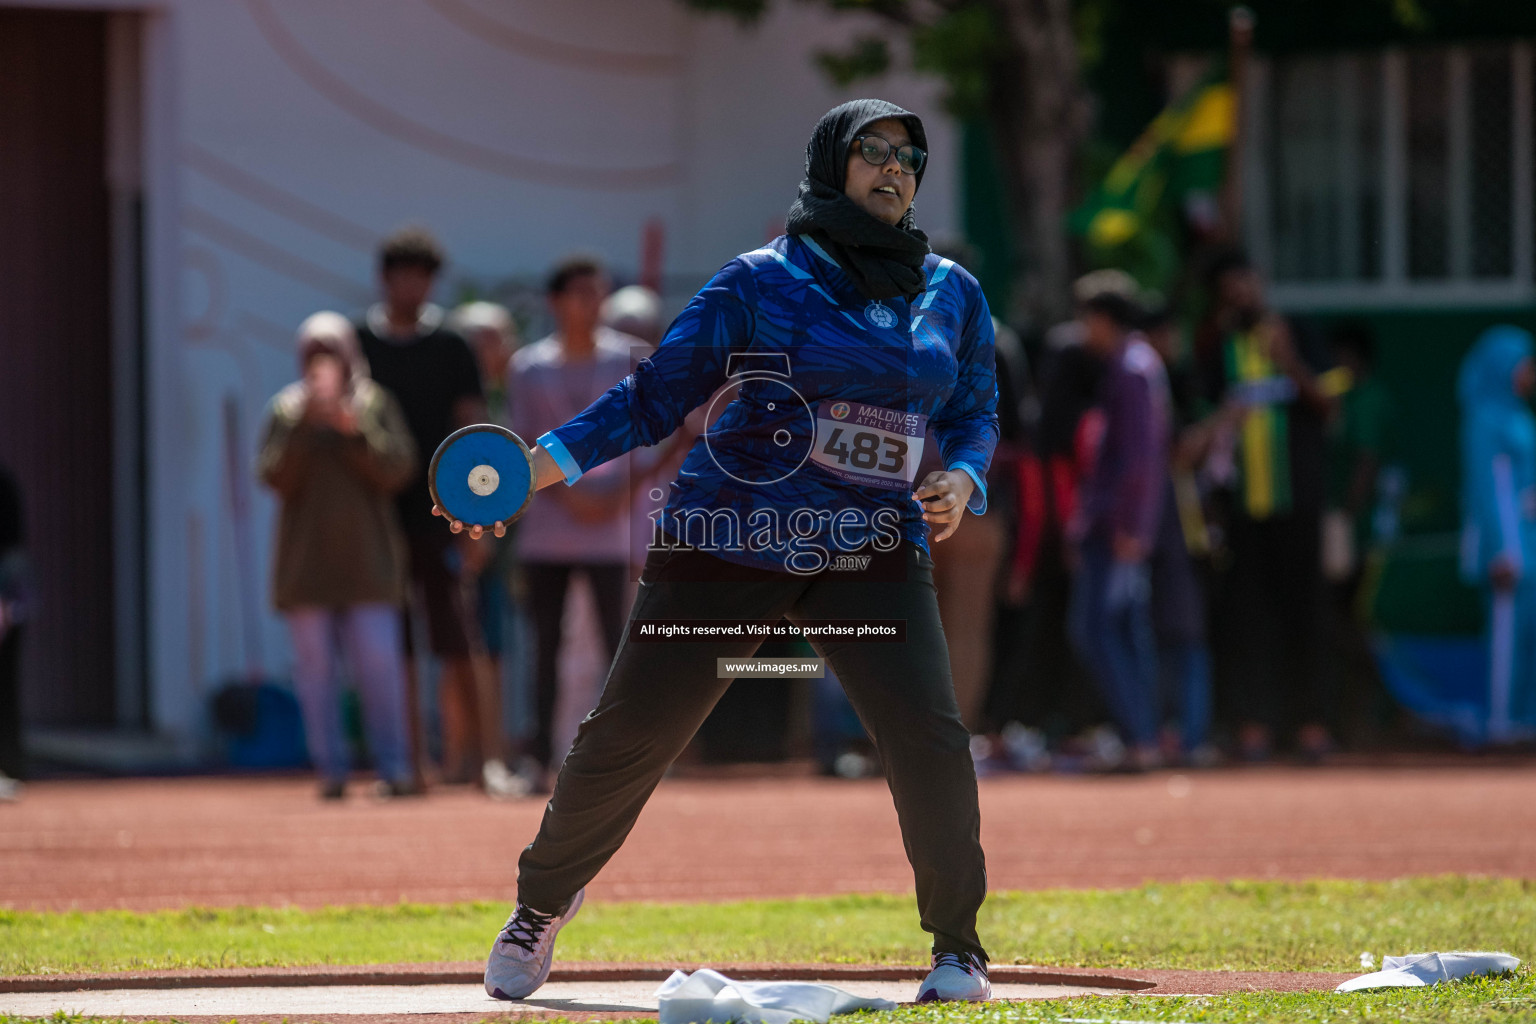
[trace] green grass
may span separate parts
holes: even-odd
[[[1536,1020],[1536,972],[1526,967],[1504,977],[1478,978],[1421,989],[1393,989],[1354,993],[1250,993],[1219,997],[1096,997],[1023,1004],[991,1005],[975,1009],[923,1007],[905,1007],[892,1012],[839,1018],[851,1024],[1002,1024],[1017,1021],[1068,1022],[1085,1021],[1210,1022],[1214,1024],[1440,1024],[1511,1024]]]
[[[1438,949],[1496,949],[1529,959],[1536,944],[1536,882],[1447,876],[1386,882],[1324,881],[1172,884],[1113,891],[1057,891],[992,894],[982,912],[981,931],[995,962],[1090,967],[1357,971],[1362,950],[1377,956]],[[503,904],[314,909],[246,908],[145,913],[114,911],[56,914],[0,910],[0,975],[167,968],[430,962],[480,959],[509,909]],[[922,963],[927,957],[927,936],[919,930],[910,897],[852,896],[839,898],[711,904],[590,903],[560,937],[560,959],[601,961]]]

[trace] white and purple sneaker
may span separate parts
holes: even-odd
[[[932,959],[932,969],[920,986],[916,1001],[920,1003],[951,1001],[983,1001],[991,999],[991,987],[984,961],[972,954],[934,953]]]
[[[484,982],[486,993],[495,999],[518,1000],[531,995],[547,980],[552,966],[554,941],[559,930],[575,916],[584,899],[584,889],[577,892],[561,915],[545,914],[519,902],[494,943],[487,960]]]

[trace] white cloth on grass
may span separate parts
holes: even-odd
[[[701,969],[690,974],[677,970],[658,988],[659,1024],[693,1024],[739,1022],[743,1024],[784,1024],[796,1020],[809,1020],[825,1024],[831,1015],[864,1010],[892,1010],[897,1004],[885,999],[860,997],[829,985],[805,982],[750,982],[733,980],[713,970]]]
[[[1475,975],[1501,973],[1514,970],[1521,962],[1518,958],[1503,952],[1458,952],[1423,953],[1384,957],[1382,970],[1351,979],[1339,985],[1335,991],[1343,992],[1390,987],[1422,987]]]

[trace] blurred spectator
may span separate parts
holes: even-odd
[[[1215,752],[1208,742],[1212,710],[1210,655],[1207,640],[1207,605],[1205,589],[1193,556],[1207,553],[1203,514],[1194,475],[1194,454],[1199,443],[1194,426],[1195,404],[1187,362],[1180,359],[1177,327],[1166,308],[1151,309],[1143,326],[1149,343],[1162,361],[1169,384],[1170,466],[1163,487],[1162,510],[1150,562],[1153,624],[1159,670],[1159,707],[1163,723],[1174,723],[1171,733],[1165,728],[1163,753],[1199,767],[1215,761]]]
[[[450,319],[450,327],[458,332],[471,347],[479,366],[486,407],[486,422],[510,426],[510,411],[507,404],[507,376],[510,360],[519,346],[518,332],[510,311],[502,305],[484,301],[475,301],[456,307]]]
[[[519,341],[516,327],[509,310],[499,304],[477,301],[457,307],[450,318],[450,325],[460,332],[476,355],[484,388],[488,422],[511,427],[511,414],[508,402],[507,381],[511,358],[517,349]],[[484,536],[479,543],[485,550],[475,550],[475,557],[486,556],[475,581],[476,610],[493,682],[499,690],[502,679],[506,626],[511,609],[510,579],[513,569],[515,540],[511,537]]]
[[[1333,405],[1319,386],[1315,366],[1323,360],[1305,348],[1312,337],[1267,307],[1261,278],[1243,253],[1228,249],[1213,255],[1206,274],[1211,307],[1196,336],[1196,354],[1205,401],[1218,412],[1206,470],[1223,489],[1225,542],[1229,562],[1219,586],[1217,635],[1219,665],[1234,687],[1242,754],[1253,761],[1268,758],[1276,734],[1294,729],[1301,754],[1316,759],[1333,747],[1325,725],[1327,696],[1322,663],[1324,608],[1320,541],[1323,498],[1324,425]]]
[[[553,755],[554,718],[559,689],[559,656],[568,586],[573,572],[583,573],[595,599],[608,658],[617,650],[625,618],[625,581],[628,570],[631,498],[629,458],[619,458],[586,473],[574,485],[546,490],[550,499],[533,502],[517,528],[517,550],[536,638],[536,731],[527,748],[538,787],[545,789]],[[532,443],[545,432],[570,420],[631,371],[632,350],[639,341],[600,324],[600,308],[610,288],[607,272],[595,258],[575,257],[558,264],[549,277],[546,293],[556,325],[554,334],[520,349],[512,359],[509,387],[515,432]]]
[[[1026,679],[1016,700],[1017,720],[1054,736],[1075,731],[1102,718],[1102,702],[1071,647],[1067,619],[1071,582],[1067,559],[1066,525],[1074,515],[1091,445],[1087,442],[1101,422],[1095,410],[1105,365],[1082,345],[1083,325],[1076,319],[1053,326],[1046,334],[1040,364],[1039,416],[1034,438],[1035,459],[1022,459],[1019,465],[1021,509],[1005,590],[1012,600],[1030,600]],[[1100,271],[1085,276],[1073,289],[1076,302],[1102,290],[1133,296],[1137,285],[1120,271]]]
[[[379,265],[384,301],[369,308],[357,331],[374,380],[388,389],[399,403],[420,456],[418,467],[396,501],[407,544],[411,580],[423,598],[431,650],[442,662],[440,693],[445,777],[454,782],[478,778],[491,795],[500,795],[509,777],[502,756],[499,691],[487,665],[470,587],[492,550],[450,533],[442,520],[434,518],[426,474],[432,453],[453,430],[487,419],[477,360],[462,337],[444,326],[444,310],[428,301],[445,257],[436,240],[424,229],[407,227],[391,235],[380,246]],[[415,647],[406,617],[407,652]],[[413,687],[409,704],[414,721],[416,706]]]
[[[1361,552],[1369,541],[1376,484],[1383,461],[1390,418],[1390,400],[1385,387],[1374,373],[1375,338],[1368,324],[1351,320],[1336,327],[1329,340],[1336,365],[1346,373],[1337,412],[1329,424],[1328,443],[1327,513],[1331,538],[1325,545],[1325,561],[1331,581],[1344,581],[1359,574]]]
[[[630,454],[634,496],[630,513],[629,570],[625,604],[631,603],[653,534],[656,518],[665,504],[668,486],[703,427],[710,403],[692,411],[674,434],[659,445],[638,449]],[[603,325],[632,339],[631,362],[637,362],[655,350],[664,334],[661,299],[653,290],[640,285],[629,285],[613,292],[603,300],[599,317]]]
[[[1338,412],[1330,422],[1328,434],[1328,488],[1323,539],[1323,562],[1332,601],[1334,648],[1341,681],[1337,714],[1341,738],[1351,746],[1367,746],[1374,740],[1380,708],[1386,705],[1386,695],[1375,667],[1363,610],[1358,607],[1365,570],[1364,554],[1371,543],[1378,479],[1388,451],[1391,404],[1386,387],[1375,374],[1375,337],[1368,323],[1348,320],[1335,328],[1330,338],[1337,373],[1345,374]]]
[[[952,680],[962,722],[974,734],[982,731],[981,719],[992,677],[993,633],[1000,576],[1004,567],[1003,557],[1008,541],[1007,524],[1003,515],[968,516],[963,526],[941,544],[931,544],[932,570],[943,630],[948,641]],[[929,430],[913,479],[922,480],[930,472],[944,468],[938,438]],[[996,482],[1000,468],[995,461],[989,472],[989,484]]]
[[[21,491],[13,475],[4,466],[0,466],[0,802],[18,798],[25,767],[21,731],[20,690],[21,648],[31,596],[31,581],[24,549],[25,537]]]
[[[999,565],[991,574],[997,584],[993,589],[993,622],[990,638],[991,666],[981,718],[993,742],[988,745],[994,754],[1000,750],[1000,730],[1010,723],[1019,723],[1025,714],[1029,647],[1029,599],[1033,560],[1037,557],[1044,505],[1041,490],[1041,464],[1035,448],[1035,432],[1039,415],[1027,352],[1019,335],[995,316],[993,320],[998,392],[999,441],[988,473],[989,515],[996,515],[1005,535]]]
[[[640,340],[650,349],[654,349],[660,344],[665,326],[662,315],[662,303],[659,295],[649,288],[639,285],[629,285],[614,291],[604,299],[601,307],[600,320],[607,327]]]
[[[1118,292],[1104,291],[1089,295],[1080,306],[1084,348],[1107,365],[1101,395],[1103,426],[1068,534],[1078,556],[1068,623],[1074,645],[1100,687],[1136,769],[1154,767],[1160,762],[1156,708],[1157,662],[1150,612],[1149,558],[1156,538],[1167,473],[1169,402],[1162,364],[1143,336],[1133,330],[1137,314],[1134,302]]]
[[[1530,332],[1503,324],[1484,331],[1464,360],[1459,373],[1458,396],[1462,406],[1463,516],[1462,573],[1467,582],[1489,589],[1490,609],[1488,619],[1490,662],[1488,740],[1507,743],[1536,727],[1536,574],[1531,570],[1536,551],[1536,423],[1526,403],[1536,388],[1536,369]]]
[[[300,380],[282,389],[269,404],[258,461],[260,477],[279,494],[281,508],[274,551],[273,602],[288,620],[295,652],[294,681],[302,705],[310,755],[319,773],[324,798],[341,798],[349,767],[335,667],[338,641],[360,693],[371,752],[385,793],[402,796],[416,791],[409,752],[398,608],[403,598],[406,554],[392,497],[408,481],[416,463],[415,448],[395,399],[370,379],[353,328],[342,315],[322,311],[305,320],[297,335]]]

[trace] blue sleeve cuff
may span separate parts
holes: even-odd
[[[987,507],[987,493],[986,484],[984,480],[971,465],[961,462],[949,467],[949,471],[963,471],[973,480],[975,488],[966,506],[968,510],[977,515],[985,514]]]
[[[538,438],[536,443],[547,451],[564,475],[566,486],[572,485],[583,475],[583,471],[566,447],[553,431],[549,431]]]

